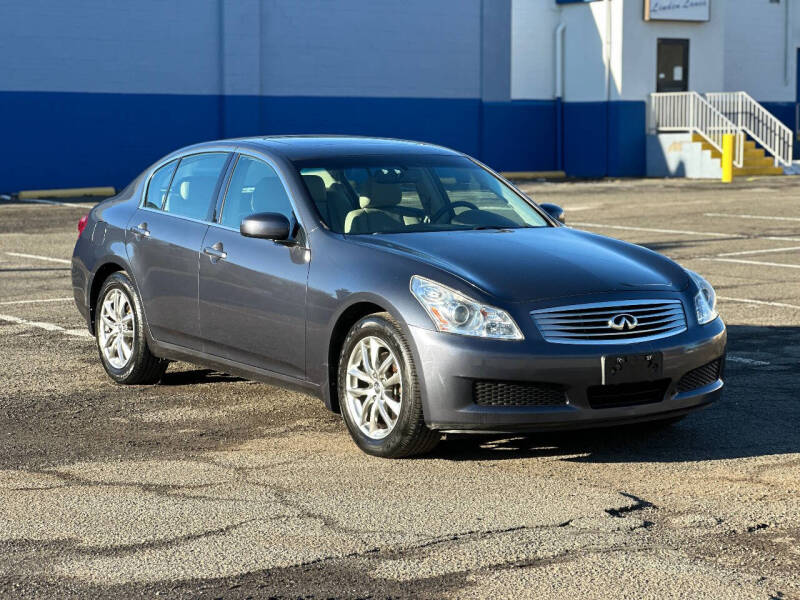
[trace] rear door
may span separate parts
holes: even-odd
[[[308,258],[303,232],[298,222],[286,189],[274,168],[259,158],[240,155],[232,172],[218,222],[211,225],[206,233],[200,263],[199,297],[200,327],[206,353],[296,378],[305,378],[305,311]],[[257,212],[281,213],[289,219],[297,241],[287,244],[241,236],[238,228],[243,218]]]
[[[147,321],[153,337],[160,341],[198,350],[202,349],[199,332],[197,296],[198,284],[198,259],[203,239],[210,222],[222,174],[230,156],[228,152],[210,152],[186,156],[158,168],[150,178],[142,203],[131,220],[126,235],[126,250],[142,300]]]

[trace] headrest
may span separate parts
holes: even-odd
[[[377,208],[392,207],[400,204],[402,197],[402,191],[399,183],[380,183],[372,181],[368,187],[369,196],[360,196],[359,201],[361,208]]]
[[[178,189],[178,193],[183,200],[188,200],[191,193],[197,196],[210,197],[217,182],[217,178],[210,176],[194,176],[185,178],[180,183]]]
[[[323,178],[317,175],[301,175],[315,203],[326,202],[326,188]]]

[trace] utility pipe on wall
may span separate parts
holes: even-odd
[[[607,102],[610,100],[611,94],[611,38],[612,30],[611,19],[612,15],[611,6],[611,0],[605,0],[605,38],[604,42],[605,50],[604,54],[605,78],[605,98]]]
[[[555,30],[555,98],[563,98],[564,92],[564,34],[566,27],[565,23],[560,23]]]
[[[564,85],[564,37],[566,25],[560,22],[555,31],[555,108],[556,170],[560,171],[564,170],[563,131],[563,107]]]
[[[610,110],[611,88],[611,58],[612,47],[611,43],[612,29],[612,4],[611,0],[605,0],[605,38],[604,42],[605,50],[605,119],[605,147],[604,151],[605,163],[605,167],[604,172],[605,176],[609,176],[609,157],[610,127]]]
[[[790,0],[784,0],[785,17],[784,20],[784,81],[785,85],[789,85],[790,79],[790,47],[789,49],[790,41]]]

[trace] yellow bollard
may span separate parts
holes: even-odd
[[[722,147],[722,183],[731,183],[733,178],[733,163],[734,141],[734,134],[723,134]]]

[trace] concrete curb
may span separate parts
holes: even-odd
[[[16,195],[20,199],[58,198],[70,198],[90,196],[113,196],[116,192],[114,187],[109,186],[103,187],[69,188],[60,189],[40,190],[27,190],[21,191]]]
[[[501,172],[500,174],[507,179],[520,181],[544,179],[565,179],[567,174],[563,171],[521,171],[519,172]]]

